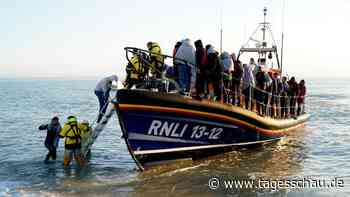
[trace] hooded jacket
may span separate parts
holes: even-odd
[[[233,68],[233,64],[230,54],[227,52],[223,52],[220,56],[220,60],[222,65],[223,65],[225,73],[226,72],[231,72],[233,70],[232,66]]]
[[[118,81],[118,77],[115,75],[111,75],[113,76],[106,77],[99,81],[95,89],[95,91],[101,91],[105,93],[110,89],[109,83],[111,83],[113,81]]]
[[[188,63],[192,65],[190,66],[194,66],[196,65],[196,61],[195,50],[191,43],[189,39],[184,39],[186,40],[183,40],[181,45],[178,49],[176,53],[175,58],[178,58],[184,60]],[[180,60],[175,59],[175,63],[180,64],[186,64],[186,63]]]
[[[243,70],[244,68],[243,79],[243,89],[245,89],[249,87],[249,86],[253,86],[254,88],[255,84],[255,81],[251,67],[245,64],[244,63]]]

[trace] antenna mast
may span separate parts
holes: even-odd
[[[265,6],[263,12],[264,10],[264,19],[262,31],[263,31],[263,42],[265,42],[265,38],[266,28],[266,21],[267,9]]]
[[[222,19],[223,21],[223,15],[222,17],[223,13],[222,14],[223,11],[221,7],[220,14],[220,54],[222,54],[222,47],[223,33],[223,24]]]
[[[284,44],[284,25],[285,9],[285,0],[283,0],[282,13],[282,30],[281,45],[281,74],[284,74],[282,73],[283,69],[282,71],[283,67],[283,60]]]

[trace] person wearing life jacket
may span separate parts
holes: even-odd
[[[78,124],[77,118],[74,116],[68,116],[67,121],[59,134],[59,137],[64,138],[65,138],[65,144],[64,161],[63,163],[65,167],[68,167],[73,158],[73,156],[77,163],[80,167],[83,167],[85,163],[81,150],[82,146],[81,142],[82,140],[82,129],[83,129],[80,124]]]
[[[46,164],[49,160],[51,156],[52,160],[56,160],[56,152],[59,142],[59,137],[58,135],[61,130],[61,126],[59,120],[59,118],[55,116],[55,117],[52,118],[50,123],[48,124],[44,124],[40,125],[38,129],[41,130],[47,130],[47,134],[45,140],[45,146],[48,150],[49,151],[47,155],[46,154],[45,162]]]
[[[113,76],[106,77],[100,80],[97,85],[95,89],[95,95],[97,96],[99,103],[99,115],[97,121],[97,123],[99,123],[103,116],[107,108],[108,99],[109,97],[109,93],[111,89],[112,83],[114,81],[118,82],[118,77],[115,75],[111,75]]]
[[[145,74],[145,69],[142,64],[141,62],[141,58],[137,55],[135,53],[126,67],[126,71],[127,75],[126,79],[124,83],[127,89],[131,89],[134,85],[138,86],[137,84],[139,84],[144,80]]]
[[[152,75],[157,79],[163,78],[162,77],[162,76],[164,69],[164,59],[162,55],[161,49],[158,43],[154,42],[148,42],[147,45],[147,47],[150,53],[150,67]]]
[[[81,130],[81,139],[82,149],[82,153],[84,153],[86,151],[88,140],[90,137],[92,133],[92,129],[88,121],[87,120],[83,120],[82,122],[78,124],[78,126]],[[91,149],[87,150],[87,158],[89,158],[91,154]]]

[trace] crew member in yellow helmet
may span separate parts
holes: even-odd
[[[82,167],[85,165],[85,161],[82,155],[81,150],[81,138],[82,133],[81,128],[78,124],[77,118],[74,116],[68,116],[67,121],[59,134],[59,137],[64,138],[65,138],[65,144],[64,161],[63,163],[65,167],[68,167],[74,156],[74,158],[79,166]]]
[[[131,89],[135,84],[137,89],[138,85],[139,84],[143,81],[145,77],[146,71],[143,65],[142,66],[142,62],[141,58],[145,55],[143,54],[141,54],[137,55],[135,50],[135,53],[126,67],[126,71],[127,75],[126,79],[124,83],[127,89]]]
[[[90,158],[91,152],[91,151],[89,148],[87,151],[89,140],[90,136],[91,138],[92,133],[92,129],[88,121],[87,120],[83,120],[82,122],[78,124],[78,128],[80,128],[81,132],[81,139],[82,149],[82,153],[85,154],[85,150],[87,153],[85,158],[87,159]]]
[[[151,70],[152,75],[156,78],[161,78],[164,70],[164,59],[162,55],[161,49],[158,43],[152,42],[148,42],[147,45],[147,47],[150,52]]]

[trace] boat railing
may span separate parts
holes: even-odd
[[[148,50],[138,48],[134,47],[125,47],[124,49],[126,52],[126,57],[129,63],[131,63],[131,60],[129,56],[131,54],[136,55],[143,61],[142,63],[146,64],[146,66],[150,67],[152,63],[151,62],[147,57],[148,57],[151,55],[155,55],[160,56],[164,59],[172,59],[174,63],[176,61],[180,61],[182,62],[187,66],[191,68],[195,68],[196,66],[186,60],[179,58],[175,58],[175,57],[163,54],[155,53]],[[143,56],[143,54],[145,55],[147,56]]]
[[[188,92],[183,91],[175,80],[163,73],[162,78],[159,79],[150,77],[146,74],[144,79],[139,83],[134,85],[138,89],[142,89],[155,92],[178,93],[182,94],[182,95],[198,99],[205,99],[230,105],[241,107],[256,113],[261,116],[266,117],[271,117],[277,119],[282,119],[294,117],[305,113],[305,105],[303,101],[302,106],[297,106],[297,100],[301,98],[288,93],[283,94],[275,94],[271,91],[266,91],[255,86],[254,83],[247,82],[240,79],[239,87],[235,89],[232,83],[234,81],[230,79],[231,84],[226,87],[223,82],[223,78],[221,76],[221,98],[210,97],[210,90],[202,95],[198,95],[194,89],[194,84]],[[185,62],[185,64],[196,71],[196,67],[184,60],[170,56],[161,54],[153,53],[147,50],[131,47],[125,47],[127,60],[131,65],[130,54],[136,55],[139,59],[141,64],[149,68],[151,64],[149,57],[152,54],[159,55],[164,58]],[[204,81],[206,87],[208,87],[207,81]],[[223,71],[222,76],[225,74]],[[302,99],[304,100],[306,96]]]
[[[143,80],[139,83],[134,86],[140,89],[145,89],[153,91],[173,93],[180,93],[187,96],[191,96],[190,92],[184,92],[176,81],[163,72],[157,71],[161,73],[162,78],[157,78],[151,77],[147,74],[145,74]],[[130,55],[135,55],[139,58],[139,62],[147,71],[152,67],[152,63],[149,57],[153,54],[154,55],[161,56],[163,60],[162,65],[170,67],[173,69],[174,67],[169,66],[163,62],[166,59],[172,59],[173,63],[178,62],[182,62],[186,66],[192,69],[196,72],[196,66],[185,60],[180,58],[176,58],[168,55],[156,53],[146,50],[138,48],[132,47],[125,47],[126,54],[126,58],[129,64],[132,64],[131,61]]]
[[[266,117],[270,117],[278,119],[294,118],[305,113],[306,108],[305,103],[305,99],[307,96],[302,96],[294,95],[297,93],[292,93],[288,91],[279,92],[276,94],[271,91],[267,91],[257,87],[252,83],[246,82],[241,79],[238,87],[236,89],[232,84],[229,89],[223,85],[223,91],[222,95],[221,102],[241,107],[256,113],[261,116]],[[303,100],[298,103],[298,99]]]

